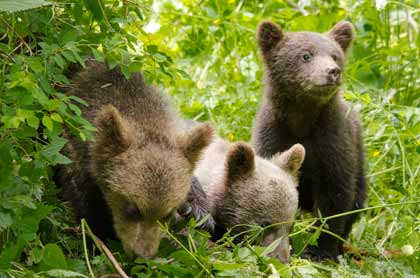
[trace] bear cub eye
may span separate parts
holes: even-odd
[[[308,52],[304,52],[304,54],[302,56],[303,61],[306,62],[310,62],[308,61],[312,60],[313,56],[312,53]]]
[[[125,206],[124,211],[125,215],[128,220],[135,221],[139,221],[142,219],[142,215],[139,210],[135,204],[129,204]]]

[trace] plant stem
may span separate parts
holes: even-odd
[[[90,274],[92,278],[95,278],[95,276],[92,269],[89,259],[87,248],[86,238],[85,227],[85,219],[82,219],[81,221],[82,237],[83,241],[84,253],[86,261],[87,266]]]

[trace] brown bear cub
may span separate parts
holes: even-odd
[[[78,218],[85,217],[97,236],[106,237],[114,233],[121,241],[125,251],[130,256],[152,257],[157,251],[162,234],[158,222],[165,222],[185,200],[190,189],[193,170],[202,150],[210,143],[212,136],[212,128],[204,123],[186,133],[181,127],[182,120],[172,108],[165,96],[146,84],[143,76],[139,73],[132,75],[128,81],[118,68],[109,70],[105,64],[92,62],[73,79],[74,87],[67,92],[86,101],[90,106],[82,108],[83,116],[94,123],[97,129],[96,142],[82,142],[68,135],[69,142],[65,150],[74,162],[61,168],[56,175],[57,181],[63,188],[63,194],[74,208]]]
[[[246,225],[270,226],[264,235],[262,244],[267,246],[275,240],[281,238],[279,245],[270,255],[275,257],[284,262],[289,261],[290,249],[288,235],[290,231],[298,205],[297,179],[298,171],[304,159],[305,151],[301,145],[297,144],[286,151],[275,155],[269,159],[264,159],[255,155],[251,145],[242,142],[230,143],[217,137],[206,149],[197,165],[194,174],[207,196],[210,211],[219,228],[234,228],[235,234],[242,232]]]
[[[343,100],[339,89],[342,82],[342,74],[345,61],[345,54],[353,40],[353,26],[347,22],[340,22],[325,34],[309,32],[283,33],[280,27],[269,21],[264,21],[258,26],[257,37],[265,65],[265,91],[263,101],[256,118],[253,133],[253,141],[257,154],[267,158],[278,152],[286,150],[295,143],[300,143],[306,148],[306,156],[299,182],[299,200],[300,206],[313,212],[315,216],[328,216],[362,208],[367,197],[364,169],[364,151],[362,139],[362,128],[356,112]],[[319,239],[317,248],[309,248],[304,255],[314,259],[335,258],[342,250],[342,242],[323,232]],[[328,221],[328,229],[342,238],[346,238],[356,218],[354,214],[350,216],[337,218]]]

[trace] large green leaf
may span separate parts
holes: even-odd
[[[101,0],[83,0],[84,3],[86,8],[91,12],[95,20],[96,20],[99,22],[102,20],[103,16],[103,9],[105,6],[105,1]]]
[[[59,153],[60,151],[64,146],[67,141],[68,140],[66,140],[62,138],[59,138],[52,140],[49,145],[47,145],[41,150],[40,154],[46,159],[53,165],[60,164],[66,164],[71,163],[71,160],[65,156]]]
[[[67,263],[64,255],[62,250],[58,245],[54,244],[46,244],[44,248],[42,256],[42,260],[40,264],[40,269],[45,270],[62,269],[66,269],[67,267]]]
[[[46,277],[44,276],[51,277],[58,277],[62,278],[67,277],[79,277],[88,278],[88,276],[81,274],[76,272],[58,269],[52,269],[52,270],[40,272],[36,274],[40,276],[41,277]]]
[[[1,212],[0,213],[0,231],[4,230],[6,228],[12,224],[13,224],[13,220],[10,214],[5,213]]]
[[[43,0],[17,0],[19,1],[13,0],[0,0],[0,11],[7,12],[16,12],[21,11],[38,8],[43,6],[50,5],[51,5],[51,3]]]

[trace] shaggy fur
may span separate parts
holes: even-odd
[[[270,21],[260,23],[257,37],[265,65],[265,92],[262,104],[256,117],[253,135],[253,143],[259,156],[270,157],[275,153],[289,149],[293,144],[300,143],[306,148],[306,156],[299,183],[299,200],[300,206],[313,212],[314,216],[326,216],[362,208],[367,197],[364,169],[364,153],[362,139],[362,128],[356,112],[343,100],[339,92],[346,51],[349,47],[353,37],[353,28],[349,22],[339,22],[329,33],[323,34],[309,32],[283,33],[279,27]],[[307,251],[307,255],[319,260],[328,257],[335,258],[341,251],[341,243],[335,238],[323,233],[318,242],[318,247]],[[354,216],[337,218],[328,222],[329,229],[341,237],[346,238],[355,220]]]
[[[203,124],[186,133],[183,130],[180,118],[163,95],[146,85],[142,75],[136,73],[127,81],[118,68],[110,70],[103,64],[92,61],[73,81],[75,86],[67,94],[76,96],[89,103],[89,107],[82,107],[83,116],[97,126],[96,142],[81,142],[71,136],[67,136],[69,140],[64,152],[75,162],[61,168],[56,175],[57,181],[63,188],[64,197],[69,201],[75,210],[77,218],[85,217],[95,233],[102,237],[108,237],[115,231],[116,236],[120,239],[127,254],[131,256],[149,257],[155,255],[162,235],[157,221],[165,222],[185,200],[190,189],[193,169],[202,149],[209,144],[212,136],[212,127]]]
[[[186,219],[193,218],[198,222],[202,221],[207,216],[207,220],[202,223],[198,228],[208,231],[210,234],[214,234],[216,224],[210,212],[209,201],[207,195],[204,191],[202,186],[197,178],[198,177],[193,176],[192,180],[191,187],[186,200],[181,206],[178,210],[180,217]]]
[[[284,153],[275,155],[270,159],[263,159],[255,155],[250,145],[241,142],[232,144],[217,138],[205,151],[194,173],[207,195],[210,210],[217,224],[216,228],[225,227],[229,228],[241,224],[251,224],[265,226],[277,223],[293,220],[298,205],[297,182],[297,175],[304,158],[304,148],[297,144]],[[278,238],[283,238],[279,246],[270,254],[285,262],[290,256],[288,234],[292,226],[292,222],[273,226],[264,236],[263,244],[268,245]],[[234,232],[241,232],[240,227]]]

